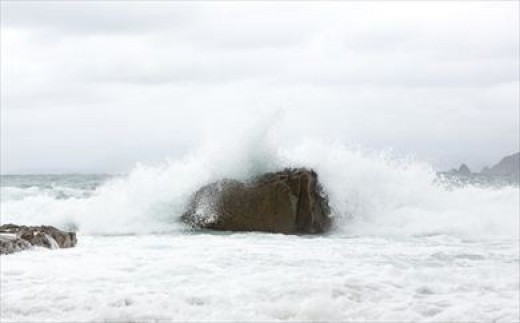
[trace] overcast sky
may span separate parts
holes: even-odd
[[[440,169],[452,168],[465,161],[475,170],[519,149],[519,1],[477,1],[329,2],[159,2],[1,1],[1,173],[49,172],[116,172],[126,170],[138,161],[152,162],[186,155],[207,133],[230,132],[257,119],[279,118],[278,139],[290,144],[307,137],[339,141],[372,149],[390,149],[403,154],[413,154]]]

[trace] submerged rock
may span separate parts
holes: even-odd
[[[238,231],[258,231],[289,234],[302,233],[322,233],[327,231],[331,226],[330,210],[327,199],[319,183],[317,174],[312,170],[299,168],[264,174],[248,182],[244,183],[234,180],[224,179],[203,187],[195,193],[186,211],[180,218],[185,222],[195,227],[219,230]]]
[[[21,226],[13,224],[8,224],[0,226],[0,253],[5,254],[26,249],[31,246],[39,246],[53,249],[74,247],[77,242],[76,233],[63,231],[51,226]]]

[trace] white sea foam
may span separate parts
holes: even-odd
[[[472,186],[450,187],[437,182],[435,173],[430,166],[410,158],[398,158],[387,152],[373,152],[334,143],[309,140],[290,146],[280,144],[270,130],[264,127],[253,131],[235,131],[234,136],[214,135],[189,156],[157,165],[137,165],[128,175],[113,177],[94,189],[90,185],[73,187],[76,192],[63,196],[52,191],[64,186],[2,187],[1,223],[50,224],[65,228],[74,226],[79,230],[77,247],[70,249],[50,250],[39,248],[2,257],[0,317],[7,321],[224,321],[513,321],[519,316],[518,244],[519,187],[488,188]],[[287,167],[315,168],[330,199],[335,225],[330,234],[315,237],[252,233],[215,233],[193,232],[177,221],[192,193],[202,185],[225,176],[241,180],[262,172]]]
[[[105,236],[79,236],[79,244],[73,249],[50,250],[40,248],[6,256],[2,260],[1,274],[2,292],[0,315],[4,321],[25,322],[104,322],[157,322],[163,321],[188,322],[223,322],[325,321],[342,322],[348,321],[483,322],[511,322],[518,319],[518,242],[513,240],[474,242],[443,236],[412,238],[345,237],[331,236],[312,238],[271,234],[202,234],[183,235]]]
[[[510,186],[501,188],[479,187],[472,185],[457,187],[449,187],[436,181],[436,174],[430,165],[408,158],[396,158],[387,152],[364,152],[358,149],[350,149],[338,144],[325,145],[319,142],[308,142],[295,149],[284,151],[285,159],[293,165],[303,164],[316,169],[324,186],[327,190],[336,220],[336,231],[358,234],[412,235],[445,233],[470,237],[495,237],[499,236],[518,237],[520,198],[520,188]]]
[[[472,186],[448,187],[435,181],[437,175],[429,165],[407,158],[397,158],[386,152],[373,152],[350,148],[340,144],[315,141],[306,141],[291,147],[278,146],[269,131],[251,131],[249,136],[237,132],[237,137],[246,139],[214,138],[185,158],[165,162],[159,165],[138,165],[127,175],[111,179],[94,190],[86,193],[77,188],[70,188],[66,199],[55,191],[64,190],[61,186],[50,189],[2,187],[1,223],[52,224],[63,228],[73,224],[85,233],[118,234],[176,231],[187,229],[177,221],[192,193],[201,185],[223,177],[242,179],[266,171],[286,167],[311,167],[317,171],[330,199],[336,224],[333,233],[384,235],[401,235],[446,234],[478,238],[503,236],[518,237],[520,195],[518,187],[489,188]]]

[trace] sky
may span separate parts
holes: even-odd
[[[477,171],[520,149],[519,2],[515,1],[394,1],[266,2],[66,1],[3,1],[1,5],[1,162],[0,173],[105,173],[126,171],[138,162],[153,162],[185,156],[204,139],[223,133],[233,134],[257,124],[276,124],[278,140],[287,146],[308,138],[345,143],[375,150],[389,150],[431,163],[439,171],[457,166],[464,162]]]

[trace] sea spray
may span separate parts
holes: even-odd
[[[349,235],[390,235],[403,236],[445,234],[473,238],[518,237],[519,187],[488,188],[469,185],[452,188],[437,182],[435,172],[428,164],[409,158],[398,158],[387,152],[372,152],[339,144],[307,139],[292,147],[278,145],[269,131],[250,131],[251,136],[239,136],[234,140],[223,135],[218,139],[208,140],[191,154],[180,159],[166,161],[158,165],[139,164],[126,175],[113,178],[85,194],[75,193],[65,198],[34,187],[22,188],[2,187],[1,223],[48,224],[64,228],[75,226],[84,234],[134,234],[158,232],[174,232],[181,234],[189,228],[178,221],[190,197],[200,186],[224,177],[243,180],[263,172],[285,167],[307,167],[315,169],[329,197],[335,224],[332,234]]]
[[[449,187],[436,181],[436,173],[430,165],[409,157],[397,158],[388,152],[372,152],[349,148],[337,143],[328,144],[318,141],[309,141],[293,149],[283,150],[283,159],[290,165],[304,165],[314,168],[320,175],[320,180],[327,191],[334,213],[337,233],[384,235],[395,235],[450,234],[476,238],[505,236],[518,237],[519,212],[520,204],[519,188],[510,186],[497,188],[470,185],[459,187]]]

